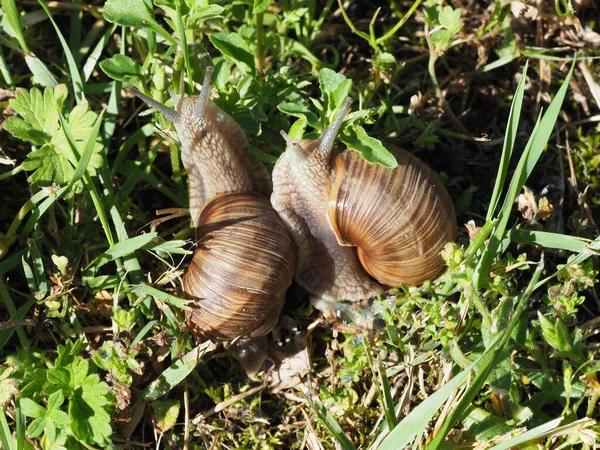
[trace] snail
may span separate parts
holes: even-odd
[[[194,225],[200,211],[207,201],[219,193],[252,191],[260,193],[267,197],[271,194],[272,187],[269,175],[265,167],[247,151],[248,143],[245,133],[236,121],[210,100],[212,68],[208,66],[199,97],[178,98],[172,91],[168,91],[175,106],[174,110],[128,86],[127,90],[161,113],[174,124],[181,144],[181,158],[189,178],[190,214]]]
[[[356,300],[370,298],[384,291],[384,286],[398,287],[402,284],[417,285],[440,274],[444,266],[440,253],[446,243],[455,239],[457,226],[452,201],[437,174],[416,157],[400,148],[395,151],[398,167],[391,169],[375,164],[368,164],[357,152],[347,149],[339,153],[333,151],[334,140],[350,107],[349,98],[330,127],[323,132],[319,139],[294,142],[282,131],[289,147],[280,157],[273,170],[273,191],[270,202],[291,231],[297,250],[296,281],[313,295],[314,305],[328,313],[335,310],[334,303],[343,300]]]
[[[195,237],[197,245],[192,261],[181,283],[185,296],[194,301],[186,316],[188,327],[202,338],[230,340],[242,337],[256,337],[266,335],[276,324],[283,305],[285,293],[292,281],[295,264],[295,248],[289,232],[270,204],[268,198],[271,192],[270,178],[264,166],[247,152],[247,138],[239,125],[209,99],[212,68],[208,68],[199,97],[178,98],[171,92],[175,109],[171,109],[131,88],[127,89],[174,123],[181,146],[182,159],[189,179],[190,213],[196,229]]]

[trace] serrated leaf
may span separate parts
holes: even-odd
[[[297,118],[304,119],[311,127],[316,128],[319,126],[319,120],[315,114],[306,106],[298,102],[284,102],[277,105],[278,110],[284,113]]]
[[[461,29],[462,25],[461,20],[461,11],[459,8],[453,9],[449,6],[445,6],[442,10],[439,15],[439,21],[441,25],[445,28],[453,35],[457,33]]]
[[[345,76],[327,68],[323,68],[319,73],[319,80],[320,86],[324,100],[326,101],[327,109],[330,112],[334,111],[341,107],[346,99],[349,95],[352,87],[352,81],[346,78]]]
[[[10,117],[5,125],[5,129],[15,136],[31,142],[36,145],[42,145],[50,142],[52,136],[58,132],[58,110],[62,105],[66,96],[66,91],[57,87],[56,89],[46,88],[43,94],[39,89],[34,88],[29,91],[22,88],[17,88],[15,98],[9,101],[10,106],[18,113],[20,117]]]
[[[144,88],[145,81],[142,69],[140,65],[136,63],[133,59],[125,55],[117,54],[112,57],[104,60],[99,63],[100,68],[110,77],[116,80],[122,81],[140,89]]]
[[[424,17],[425,21],[429,26],[433,27],[439,25],[439,15],[441,11],[441,5],[435,4],[431,6],[424,9]]]
[[[244,64],[254,70],[254,57],[252,52],[242,37],[238,34],[234,32],[219,32],[209,36],[209,39],[214,46],[224,55]]]
[[[340,140],[346,144],[350,148],[359,152],[368,163],[376,163],[388,168],[395,168],[398,164],[393,154],[388,151],[378,139],[370,137],[362,127],[357,125],[352,125],[344,128],[340,134]]]
[[[110,442],[110,437],[112,433],[112,429],[110,425],[110,417],[102,408],[98,411],[94,410],[80,395],[75,395],[71,400],[69,404],[69,414],[71,421],[71,428],[73,435],[84,442],[92,445],[96,444],[105,448]]]
[[[15,136],[28,141],[41,147],[28,154],[22,166],[24,170],[34,172],[30,175],[29,180],[33,187],[49,186],[55,183],[61,185],[66,184],[72,180],[78,163],[78,158],[67,141],[59,121],[60,111],[66,98],[67,92],[66,86],[60,85],[54,89],[46,88],[43,94],[35,87],[29,91],[22,89],[17,89],[17,97],[11,101],[11,105],[20,116],[9,119],[4,127]],[[97,119],[97,115],[89,109],[89,104],[83,103],[74,107],[69,116],[68,125],[75,137],[80,155],[83,151],[86,141],[92,133],[93,125]],[[102,165],[101,144],[96,143],[86,168],[91,175],[95,175],[95,169]],[[74,192],[80,192],[82,188],[81,183],[76,183]]]
[[[72,422],[71,429],[76,437],[89,444],[93,445],[95,444],[104,447],[110,443],[110,437],[112,434],[112,428],[110,424],[110,416],[104,407],[108,405],[108,386],[105,382],[101,382],[97,374],[92,374],[87,376],[80,386],[75,392],[71,399],[69,406],[69,416]]]
[[[55,182],[58,184],[64,184],[71,179],[75,171],[73,164],[62,153],[57,153],[54,147],[46,143],[39,149],[29,154],[23,163],[22,166],[25,171],[36,171],[33,175],[29,177],[28,181],[35,187],[42,186],[48,186]]]
[[[39,418],[43,417],[47,414],[47,410],[43,407],[34,401],[29,398],[21,398],[20,401],[21,412],[26,416],[32,418]]]

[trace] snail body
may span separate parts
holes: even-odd
[[[403,284],[419,284],[438,275],[443,270],[443,262],[439,254],[445,244],[456,237],[456,219],[450,197],[437,175],[416,157],[400,149],[396,151],[398,167],[391,169],[366,163],[356,152],[347,149],[339,154],[333,150],[334,139],[350,106],[348,101],[329,129],[318,140],[306,140],[291,144],[277,162],[273,171],[273,191],[271,202],[290,230],[297,248],[298,255],[295,279],[318,300],[333,302],[341,300],[358,300],[373,296],[383,291],[383,285],[397,287]]]
[[[209,199],[220,193],[235,192],[257,192],[269,197],[272,188],[269,175],[263,164],[247,152],[248,143],[245,133],[235,120],[210,100],[210,80],[213,69],[208,67],[200,96],[180,98],[170,93],[176,109],[171,109],[131,88],[129,90],[146,103],[160,112],[174,124],[181,144],[181,153],[182,161],[188,175],[190,214],[194,225],[199,212]]]
[[[295,249],[289,232],[268,201],[271,190],[271,183],[268,173],[262,164],[247,152],[247,138],[239,125],[209,99],[212,68],[208,68],[199,97],[176,98],[172,93],[175,109],[171,109],[131,88],[129,90],[174,123],[181,146],[182,160],[188,174],[191,219],[194,225],[197,245],[192,261],[182,280],[184,295],[193,301],[186,317],[189,328],[203,338],[229,340],[241,337],[256,337],[268,334],[277,322],[284,300],[285,292],[292,282],[295,265]]]

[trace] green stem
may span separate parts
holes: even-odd
[[[23,169],[22,165],[20,165],[16,167],[7,172],[0,174],[0,181],[6,178],[8,178],[21,172]]]
[[[351,31],[367,41],[372,47],[375,43],[371,40],[370,36],[356,28],[348,16],[343,6],[342,0],[338,0],[338,4],[342,15],[344,20],[351,30]],[[374,48],[376,49],[376,45]]]
[[[395,35],[397,31],[401,28],[416,10],[420,4],[421,4],[422,0],[416,0],[413,4],[409,10],[395,26],[383,36],[379,38],[375,41],[376,44],[380,44],[386,41]]]
[[[16,318],[17,310],[7,289],[3,279],[0,278],[0,298],[8,311],[11,318]],[[23,328],[21,325],[16,325],[15,328],[22,348],[26,349],[30,349],[30,344]]]
[[[256,20],[257,52],[257,69],[259,73],[259,77],[263,78],[264,72],[264,58],[263,33],[263,21],[264,13],[257,13],[256,16]]]

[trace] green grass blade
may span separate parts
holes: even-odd
[[[113,24],[104,34],[99,40],[87,59],[83,66],[82,73],[83,71],[83,79],[87,82],[93,71],[96,67],[100,56],[106,45],[109,42],[112,35],[116,29],[118,25]]]
[[[136,336],[131,343],[129,347],[133,350],[137,345],[139,343],[143,340],[152,328],[160,322],[157,320],[151,320],[142,328]]]
[[[14,322],[22,320],[29,311],[29,309],[37,302],[33,297],[23,305],[17,310],[15,314],[10,316],[10,321]],[[0,351],[2,351],[4,347],[14,332],[17,327],[11,327],[11,328],[0,331]],[[0,294],[0,298],[4,298],[4,293]],[[3,289],[3,286],[0,286],[0,289]],[[5,294],[8,295],[8,293]]]
[[[527,76],[528,62],[526,62],[511,105],[503,146],[498,172],[495,183],[486,217],[486,221],[490,221],[495,213],[505,180],[509,165],[513,152],[521,114],[526,80]]]
[[[38,0],[38,1],[48,16],[55,30],[60,41],[67,60],[73,86],[76,102],[79,104],[85,100],[83,91],[84,89],[84,84],[76,62],[73,56],[68,44],[64,38],[58,26],[54,20],[48,7],[44,0]]]
[[[544,266],[544,261],[542,257],[525,291],[519,298],[513,314],[508,326],[501,331],[488,347],[484,353],[485,355],[492,347],[494,351],[481,365],[471,384],[467,389],[458,403],[446,419],[435,436],[426,448],[428,450],[436,450],[442,447],[448,433],[456,423],[478,394],[483,385],[503,354],[502,350],[510,338],[512,331],[518,323],[529,298],[536,287]]]
[[[92,268],[96,270],[109,262],[114,261],[115,259],[124,257],[133,253],[152,241],[157,235],[156,231],[150,233],[144,234],[124,240],[113,245],[107,250],[89,263],[85,270]]]
[[[328,430],[330,434],[344,450],[356,450],[356,447],[352,443],[346,434],[337,422],[318,397],[310,398],[303,389],[301,391],[319,420]]]
[[[534,439],[538,439],[540,438],[549,431],[556,430],[556,427],[563,421],[564,417],[559,417],[559,418],[552,420],[525,432],[489,449],[490,450],[507,450],[518,446]]]
[[[42,86],[46,87],[50,87],[55,88],[58,84],[56,78],[50,71],[46,65],[36,56],[32,54],[27,54],[24,58],[27,65],[34,77],[34,81]]]
[[[0,411],[0,440],[3,449],[12,450],[16,450],[16,446],[6,418],[6,414],[4,411]]]
[[[421,430],[425,429],[428,424],[440,408],[452,394],[457,389],[463,384],[469,375],[476,367],[485,366],[487,361],[492,359],[494,350],[501,339],[497,338],[469,367],[460,372],[420,404],[394,428],[386,438],[382,442],[377,450],[395,450],[407,447],[413,440]]]
[[[17,449],[18,450],[25,450],[25,443],[26,439],[25,435],[26,427],[26,422],[24,414],[23,414],[20,406],[20,402],[17,401],[15,411],[16,416],[15,420],[16,424]]]
[[[28,47],[23,33],[19,12],[17,8],[14,0],[1,0],[2,8],[10,26],[11,27],[20,46],[23,51],[28,54],[30,51]]]
[[[9,67],[6,62],[3,49],[0,44],[0,72],[7,86],[14,90],[15,86]]]
[[[520,159],[510,184],[499,216],[500,220],[492,235],[474,272],[473,280],[476,288],[481,289],[488,285],[490,267],[499,247],[500,243],[505,237],[506,228],[515,199],[533,170],[545,148],[553,130],[569,86],[569,82],[575,67],[575,59],[562,85],[546,111],[536,125]]]
[[[180,6],[180,2],[176,0],[175,4],[176,8],[176,23],[175,21],[178,37],[179,37],[181,50],[183,55],[185,68],[189,82],[188,83],[189,91],[190,95],[194,95],[195,89],[192,77],[192,73],[190,61],[189,49],[187,43],[186,33],[181,12]]]
[[[16,308],[14,303],[2,278],[0,278],[0,300],[4,305],[10,316],[11,317],[17,317],[19,313]],[[30,344],[26,334],[22,326],[18,324],[15,328],[21,347],[28,349],[30,348]]]
[[[168,368],[155,380],[144,389],[141,394],[142,398],[146,401],[153,401],[163,396],[176,386],[187,377],[200,361],[205,354],[216,349],[216,344],[209,340],[203,343],[186,354],[181,358],[177,360]]]
[[[140,296],[144,295],[148,295],[160,300],[177,308],[183,310],[187,310],[191,309],[186,305],[192,301],[190,300],[183,299],[167,293],[160,290],[147,285],[148,284],[142,284],[133,288],[133,290],[136,294]]]
[[[513,228],[508,233],[510,240],[515,243],[524,244],[537,245],[546,248],[551,248],[564,250],[577,253],[582,252],[586,249],[586,244],[589,244],[589,240],[573,236],[556,233],[528,230]]]
[[[387,425],[389,429],[393,429],[397,424],[396,412],[387,376],[384,368],[383,371],[378,361],[377,362],[373,360],[371,346],[369,340],[363,340],[363,344],[369,365],[372,371],[374,383],[380,382],[377,386],[381,403],[383,407]]]

